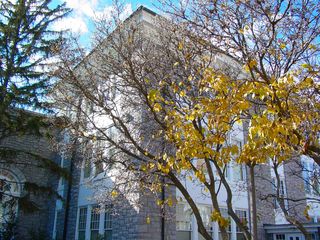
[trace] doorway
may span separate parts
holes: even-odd
[[[304,238],[302,234],[288,234],[286,240],[304,240]]]

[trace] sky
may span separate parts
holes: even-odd
[[[72,13],[66,17],[61,20],[54,23],[52,27],[56,30],[70,30],[74,34],[80,37],[81,44],[85,45],[89,45],[92,34],[94,30],[94,26],[93,21],[100,17],[110,17],[112,9],[112,0],[53,0],[51,4],[56,5],[65,2],[68,8],[72,9]],[[156,7],[154,3],[152,3],[156,1],[140,0],[135,0],[131,1],[124,1],[124,12],[122,17],[125,19],[127,17],[140,6],[142,5],[156,12],[159,12]]]

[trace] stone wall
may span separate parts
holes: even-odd
[[[286,189],[288,200],[288,207],[289,213],[295,217],[298,220],[302,222],[308,222],[303,213],[307,205],[305,198],[306,198],[305,190],[304,181],[302,177],[302,168],[300,158],[295,158],[286,162],[284,165],[285,181],[286,185]],[[303,199],[297,202],[299,199]]]
[[[1,142],[1,146],[8,147],[12,149],[16,149],[16,154],[7,156],[3,159],[1,159],[1,169],[9,169],[12,173],[17,174],[19,171],[20,180],[29,183],[35,184],[42,187],[50,187],[54,189],[56,188],[58,176],[49,170],[45,161],[58,163],[59,160],[54,152],[50,148],[50,143],[43,137],[28,135],[27,136],[11,137],[6,138]],[[27,191],[24,189],[21,196],[29,196],[30,201],[34,202],[38,210],[34,211],[27,211],[31,205],[23,206],[20,204],[18,213],[17,224],[17,239],[36,239],[39,237],[44,235],[48,237],[50,234],[50,218],[54,212],[52,210],[52,202],[50,199],[56,197],[43,191]],[[29,153],[35,154],[42,157],[43,160],[35,156],[28,154]]]
[[[255,167],[255,172],[256,194],[257,200],[256,202],[257,206],[258,224],[258,237],[257,239],[261,240],[265,239],[265,233],[263,228],[263,224],[275,224],[275,216],[274,209],[273,198],[269,198],[268,195],[273,193],[273,190],[271,182],[271,177],[270,166],[266,164],[267,165],[259,165]]]

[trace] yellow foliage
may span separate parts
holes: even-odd
[[[112,198],[116,198],[118,196],[118,192],[116,190],[112,190],[111,193]]]

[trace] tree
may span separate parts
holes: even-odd
[[[190,206],[197,219],[200,233],[207,239],[211,239],[196,203],[184,186],[184,180],[189,179],[204,190],[212,202],[213,210],[211,219],[218,222],[223,239],[228,239],[227,228],[229,220],[221,211],[217,196],[223,187],[227,193],[228,212],[248,239],[252,238],[247,225],[237,216],[232,201],[232,190],[226,178],[227,164],[233,161],[239,151],[237,144],[227,140],[231,135],[236,133],[241,124],[237,124],[238,118],[232,114],[248,104],[233,97],[237,87],[230,80],[242,73],[241,66],[228,71],[229,76],[218,69],[211,69],[207,67],[214,63],[216,52],[208,54],[208,49],[196,42],[180,42],[190,33],[182,27],[177,29],[166,21],[159,19],[156,27],[164,31],[156,31],[143,24],[139,25],[134,18],[116,26],[102,22],[96,37],[97,44],[91,54],[86,57],[68,46],[62,52],[61,60],[62,64],[56,74],[60,80],[53,92],[57,106],[66,117],[66,128],[72,132],[72,136],[78,138],[86,158],[93,163],[95,169],[101,169],[100,164],[104,162],[106,170],[118,180],[106,190],[105,198],[116,198],[129,192],[149,189],[156,194],[163,191],[163,187],[167,185],[166,193],[170,192],[171,185],[177,187]],[[228,83],[218,86],[222,88],[231,84],[236,88],[224,93],[229,97],[224,101],[219,91],[210,92],[207,84],[211,84],[209,76],[215,72]],[[176,201],[174,196],[166,195],[165,199],[159,198],[157,203],[171,206]],[[233,104],[225,116],[220,104],[228,103]],[[120,23],[116,16],[112,22]],[[202,58],[209,59],[203,63]]]
[[[122,177],[107,191],[115,198],[133,186],[127,182],[138,182],[147,188],[157,192],[162,186],[161,178],[166,177],[165,184],[176,186],[190,206],[197,220],[199,233],[206,239],[211,239],[196,204],[182,183],[188,178],[206,191],[212,203],[213,209],[211,219],[218,222],[223,239],[228,239],[226,229],[229,220],[222,214],[217,197],[221,186],[227,193],[228,213],[242,231],[247,239],[257,239],[256,225],[252,233],[237,215],[232,204],[232,190],[226,176],[228,165],[236,163],[249,165],[253,178],[255,166],[273,159],[282,162],[287,161],[295,154],[308,154],[317,160],[319,123],[318,84],[318,50],[319,18],[315,2],[302,3],[263,1],[265,2],[220,1],[212,2],[184,1],[179,4],[165,2],[165,7],[177,22],[173,24],[167,20],[158,20],[159,27],[153,30],[136,22],[134,17],[122,24],[115,16],[112,23],[119,23],[118,27],[104,22],[98,32],[96,47],[88,57],[80,56],[80,64],[74,69],[74,58],[70,59],[72,51],[64,50],[63,63],[56,76],[61,79],[56,88],[56,100],[63,114],[68,108],[66,125],[82,143],[95,150],[91,158],[96,163],[103,161],[109,170],[116,166]],[[230,136],[248,130],[246,143],[241,147],[235,142],[230,142]],[[287,220],[296,225],[308,237],[303,225],[289,218]],[[173,204],[169,196],[160,203]],[[255,191],[254,181],[251,188]],[[254,223],[258,220],[253,216]]]
[[[46,99],[46,95],[52,83],[49,72],[51,64],[56,54],[57,47],[62,38],[61,32],[55,31],[51,29],[52,23],[57,20],[65,16],[69,11],[64,4],[55,7],[51,7],[51,0],[19,0],[15,1],[5,0],[0,2],[0,126],[0,144],[1,168],[8,165],[15,166],[31,163],[18,162],[15,158],[18,154],[26,154],[37,159],[34,163],[35,167],[48,169],[51,171],[59,172],[59,167],[52,161],[27,150],[20,149],[7,145],[6,141],[13,137],[20,137],[23,135],[30,135],[43,136],[49,133],[49,123],[47,117],[40,113],[49,113],[49,107]],[[19,201],[20,205],[28,199],[18,198],[14,195],[10,196],[5,196],[10,194],[4,186],[18,183],[8,182],[4,179],[1,179],[1,202],[7,197],[16,202]],[[25,185],[25,190],[35,191],[39,190],[52,193],[52,190],[26,182]],[[8,239],[13,237],[13,231],[8,233],[4,233]],[[13,218],[11,215],[11,223]]]
[[[215,1],[211,2],[195,1],[182,2],[177,4],[171,1],[163,1],[168,11],[179,24],[183,23],[188,26],[191,31],[201,38],[213,43],[211,48],[221,50],[243,65],[248,74],[245,80],[247,88],[243,97],[252,107],[242,116],[250,120],[248,139],[243,151],[247,157],[244,161],[254,164],[258,162],[265,162],[269,159],[274,159],[276,166],[296,155],[307,154],[319,164],[319,130],[318,126],[319,114],[319,23],[319,10],[316,1]],[[296,224],[300,230],[307,235],[301,224]],[[288,216],[287,221],[295,224],[295,220]]]
[[[34,132],[39,133],[39,129],[40,119],[39,115],[29,114],[24,111],[20,111],[17,109],[23,109],[43,111],[48,110],[48,106],[46,106],[44,97],[48,90],[50,83],[48,72],[50,64],[48,61],[54,57],[57,44],[61,41],[60,32],[50,30],[50,24],[66,15],[68,11],[62,4],[52,9],[48,6],[52,1],[22,0],[17,1],[2,1],[0,7],[1,18],[0,27],[0,39],[1,47],[0,70],[1,92],[0,98],[1,124],[1,138],[14,134],[30,132]],[[15,109],[14,113],[11,112]]]

